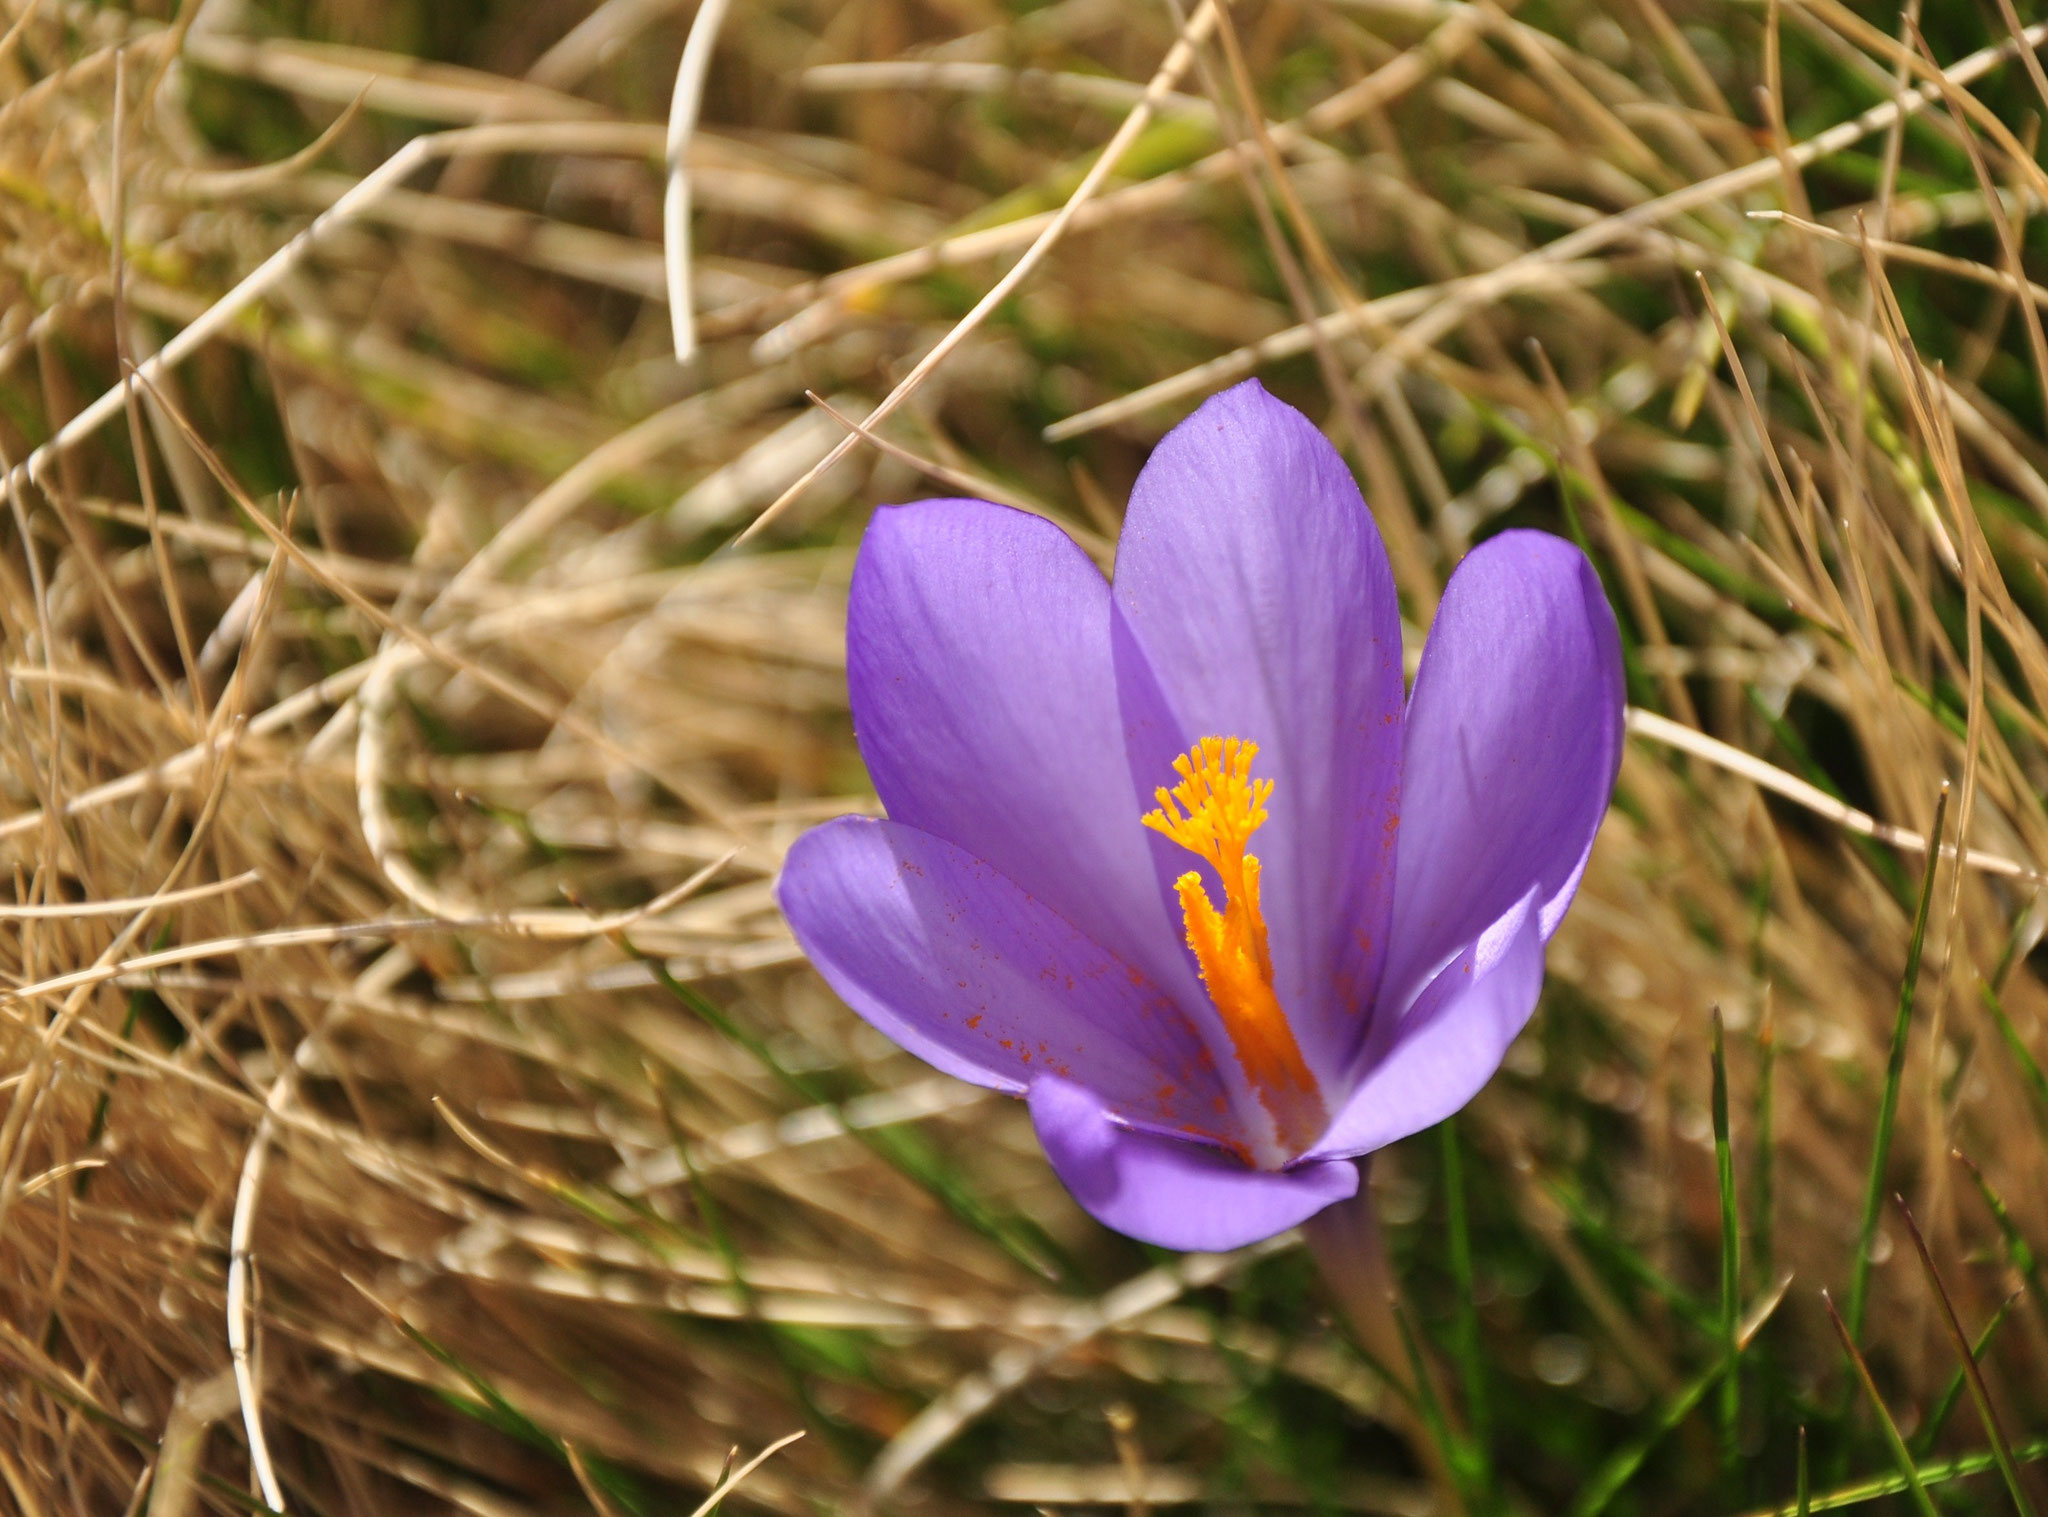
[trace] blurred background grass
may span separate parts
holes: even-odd
[[[2048,1120],[2039,860],[2048,859],[2048,396],[2038,135],[2048,84],[2007,5],[1715,0],[1250,0],[1195,15],[1199,53],[1050,255],[856,451],[790,496],[841,437],[872,410],[1031,243],[1141,96],[1188,18],[1169,3],[735,0],[719,31],[688,162],[697,353],[676,361],[662,244],[664,122],[695,9],[689,0],[216,0],[116,5],[7,0],[0,40],[0,447],[12,472],[0,565],[0,833],[18,904],[0,907],[0,1506],[26,1514],[237,1510],[690,1513],[727,1472],[798,1431],[727,1498],[731,1510],[1301,1509],[1411,1513],[2028,1510],[2048,1448]],[[1203,395],[1249,373],[1308,411],[1345,450],[1393,548],[1412,639],[1465,548],[1512,524],[1573,534],[1596,558],[1623,621],[1637,740],[1533,1027],[1469,1112],[1378,1157],[1371,1178],[1431,1399],[1408,1405],[1335,1319],[1295,1239],[1221,1258],[1160,1256],[1095,1228],[1050,1179],[1020,1109],[933,1075],[862,1027],[800,963],[768,894],[781,849],[816,819],[872,805],[844,713],[843,586],[869,508],[929,493],[985,493],[1052,516],[1104,557],[1147,448]],[[290,243],[263,296],[93,428],[59,429]],[[402,183],[291,241],[408,143],[475,126],[501,135],[435,139]],[[1978,851],[1927,867],[1928,832]]]

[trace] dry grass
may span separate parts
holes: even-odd
[[[2048,81],[1996,12],[1930,6],[1928,33],[1835,0],[1246,0],[1235,7],[739,0],[723,23],[687,163],[694,247],[662,251],[665,122],[691,11],[676,0],[81,4],[9,0],[0,48],[0,445],[12,470],[0,574],[0,836],[18,905],[0,905],[0,1508],[25,1514],[232,1511],[690,1512],[734,1465],[801,1429],[729,1498],[754,1511],[1299,1505],[1361,1511],[1733,1511],[1792,1502],[1807,1427],[1816,1493],[1897,1475],[1819,1295],[1850,1300],[1880,1108],[1898,1098],[1879,1194],[1904,1197],[1965,1334],[1986,1328],[1985,1391],[2021,1456],[2048,1454],[2048,1239],[2042,875],[2048,854],[2048,357],[2036,131]],[[1534,1027],[1468,1115],[1381,1157],[1372,1176],[1414,1319],[1449,1397],[1441,1420],[1406,1411],[1329,1316],[1294,1240],[1221,1258],[1151,1256],[1090,1226],[1050,1179],[1019,1109],[928,1073],[856,1022],[801,963],[769,897],[781,850],[812,821],[870,804],[845,716],[840,636],[849,560],[873,503],[969,489],[1049,514],[1103,555],[1146,447],[1201,394],[1252,372],[1314,414],[1355,464],[1391,545],[1414,637],[1463,549],[1511,522],[1574,533],[1595,553],[1625,624],[1638,737]],[[1875,1231],[1863,1341],[1877,1388],[1930,1479],[1993,1446],[1970,1398],[1932,1427],[1958,1367],[1936,1293],[1889,1201]],[[1726,1019],[1739,1261],[1724,1290],[1709,1047],[1712,1005]],[[1929,828],[1945,814],[1918,978],[1905,978]],[[1938,1486],[1949,1510],[2001,1509],[2007,1488],[1985,1472]],[[678,365],[667,295],[687,279],[699,349]],[[1916,986],[1902,1068],[1886,1079],[1902,981]]]

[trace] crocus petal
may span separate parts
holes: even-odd
[[[1048,1068],[1083,1082],[1124,1119],[1176,1131],[1189,1127],[1222,1137],[1213,1112],[1226,1101],[1198,1034],[1168,997],[1125,962],[1028,895],[982,860],[914,828],[868,818],[844,818],[810,830],[793,845],[777,886],[779,904],[810,961],[849,1005],[890,1039],[948,1074],[1017,1095]]]
[[[1099,1100],[1075,1083],[1056,1077],[1040,1077],[1031,1085],[1029,1104],[1037,1132],[1056,1173],[1081,1205],[1101,1223],[1134,1239],[1168,1249],[1222,1251],[1268,1238],[1357,1193],[1358,1166],[1347,1160],[1302,1163],[1278,1172],[1259,1171],[1220,1151],[1173,1138],[1129,1131],[1115,1125]]]
[[[1353,1090],[1324,1138],[1311,1150],[1310,1158],[1333,1159],[1369,1153],[1439,1122],[1463,1107],[1488,1081],[1535,1009],[1543,981],[1543,934],[1533,895],[1497,922],[1432,981],[1398,1025],[1388,1051]]]
[[[1161,441],[1134,488],[1118,551],[1114,596],[1180,727],[1175,747],[1207,735],[1244,737],[1261,745],[1252,773],[1274,781],[1268,824],[1253,838],[1278,996],[1311,1069],[1322,1075],[1343,1069],[1355,1049],[1385,953],[1392,888],[1403,688],[1397,602],[1383,545],[1344,461],[1307,418],[1249,381],[1209,400]],[[1133,757],[1157,785],[1169,782],[1172,747],[1142,754],[1134,744]],[[1189,867],[1188,857],[1161,840],[1168,879]]]
[[[860,750],[889,817],[957,844],[1145,973],[1183,1004],[1203,1005],[1202,993],[1179,950],[1180,925],[1160,900],[1142,816],[1152,803],[1132,787],[1111,648],[1111,605],[1108,582],[1073,541],[1045,519],[979,500],[937,500],[881,511],[867,530],[857,561],[848,612],[848,680]]]
[[[1407,715],[1391,950],[1379,1003],[1397,1013],[1452,957],[1533,890],[1541,936],[1547,940],[1570,901],[1614,783],[1621,752],[1625,695],[1616,622],[1592,567],[1572,544],[1545,533],[1511,530],[1470,552],[1451,577],[1429,634]]]

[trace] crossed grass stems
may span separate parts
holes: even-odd
[[[1762,103],[1720,80],[1661,9],[1632,2],[1598,18],[1641,35],[1635,55],[1485,6],[1331,7],[1301,36],[1205,6],[1173,37],[1135,16],[1089,53],[1027,16],[1004,39],[1037,73],[942,57],[796,77],[791,37],[737,7],[719,40],[737,80],[689,144],[701,353],[679,383],[662,299],[677,277],[644,228],[666,137],[597,66],[662,7],[606,4],[518,76],[195,30],[167,82],[168,35],[113,11],[32,6],[0,42],[16,70],[0,189],[18,255],[0,369],[17,456],[104,391],[108,423],[16,477],[5,615],[17,927],[0,1196],[14,1287],[0,1346],[20,1380],[0,1480],[21,1511],[242,1504],[252,1449],[289,1506],[342,1509],[399,1488],[472,1508],[557,1497],[652,1510],[798,1425],[817,1435],[752,1472],[742,1497],[773,1508],[888,1495],[919,1472],[964,1499],[1133,1501],[1233,1490],[1393,1508],[1610,1503],[1662,1488],[1731,1509],[1929,1495],[2040,1457],[2041,1278],[2029,1242],[2048,1094],[2033,1055],[2040,797],[2041,299],[2019,260],[2041,184],[2015,123],[2048,97],[2037,68],[1959,49],[1944,83],[1918,51],[1833,4],[1713,12]],[[1630,636],[1638,744],[1527,1058],[1466,1120],[1380,1163],[1416,1365],[1372,1367],[1315,1320],[1293,1252],[1147,1263],[1082,1231],[994,1109],[874,1048],[791,962],[763,885],[795,829],[862,799],[837,711],[837,600],[860,501],[914,494],[920,475],[1055,515],[1099,549],[1155,406],[1256,366],[1320,399],[1386,524],[1413,622],[1471,535],[1518,514],[1579,534],[1603,565]],[[637,175],[611,230],[524,209],[536,163]],[[783,75],[848,98],[808,137],[742,103]],[[248,112],[228,141],[268,167],[207,160],[179,125],[226,101]],[[342,203],[253,293],[220,300],[302,214]],[[842,433],[802,410],[807,387],[888,448],[819,470]],[[1388,1424],[1440,1442],[1449,1489],[1407,1482]],[[114,384],[170,328],[213,334],[190,360]],[[1037,247],[1039,263],[963,326],[990,260]],[[1094,115],[1152,102],[1092,184]],[[1519,1389],[1567,1343],[1587,1359],[1572,1395]],[[1284,1425],[1302,1398],[1357,1443],[1332,1454]],[[284,100],[330,131],[295,157],[267,126]],[[958,348],[881,419],[904,363],[949,335]],[[943,108],[960,159],[924,167],[916,119]],[[1928,839],[1968,839],[1982,868],[1914,867]],[[1146,86],[1078,69],[1165,57],[1179,70]],[[397,5],[359,8],[363,39],[406,21]],[[1759,804],[1759,783],[1842,829]],[[1845,1353],[1816,1294],[1842,1294]]]

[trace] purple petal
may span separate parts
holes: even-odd
[[[1179,728],[1177,746],[1206,735],[1237,736],[1261,745],[1253,773],[1274,780],[1269,821],[1254,839],[1278,995],[1311,1068],[1323,1075],[1344,1069],[1355,1050],[1384,959],[1392,889],[1403,689],[1397,603],[1384,548],[1351,476],[1333,447],[1302,414],[1248,382],[1211,399],[1164,439],[1137,480],[1119,547],[1114,594]],[[1153,786],[1170,782],[1171,746],[1143,755]],[[1187,856],[1160,840],[1167,877],[1189,868]]]
[[[777,886],[778,900],[808,958],[849,1005],[891,1039],[948,1074],[1018,1095],[1046,1069],[1084,1083],[1126,1121],[1236,1140],[1235,1131],[1216,1111],[1228,1103],[1198,1033],[1170,999],[1139,972],[1022,891],[985,862],[912,827],[868,818],[844,818],[810,830],[792,847]]]
[[[889,817],[958,845],[1146,974],[1184,1005],[1206,1008],[1206,1001],[1178,946],[1182,930],[1159,896],[1142,815],[1153,803],[1133,787],[1111,649],[1111,605],[1108,583],[1072,540],[1047,520],[982,501],[940,500],[880,511],[866,533],[854,573],[848,615],[848,675],[854,720],[863,756]]]
[[[1573,545],[1544,533],[1511,530],[1471,551],[1452,576],[1430,632],[1407,716],[1391,951],[1380,1003],[1397,1011],[1461,949],[1533,891],[1541,936],[1547,940],[1568,905],[1608,802],[1621,755],[1625,695],[1616,622],[1592,567]]]
[[[1030,1087],[1029,1104],[1038,1135],[1057,1174],[1084,1209],[1108,1227],[1143,1242],[1168,1249],[1221,1251],[1266,1239],[1357,1193],[1358,1167],[1347,1160],[1302,1163],[1283,1171],[1259,1171],[1223,1152],[1193,1143],[1119,1128],[1092,1093],[1059,1077],[1041,1077]]]
[[[1310,1158],[1333,1159],[1369,1153],[1445,1119],[1463,1107],[1491,1077],[1535,1008],[1543,980],[1543,936],[1533,900],[1528,900],[1491,926],[1467,951],[1440,972],[1401,1021],[1386,1054],[1351,1093]]]

